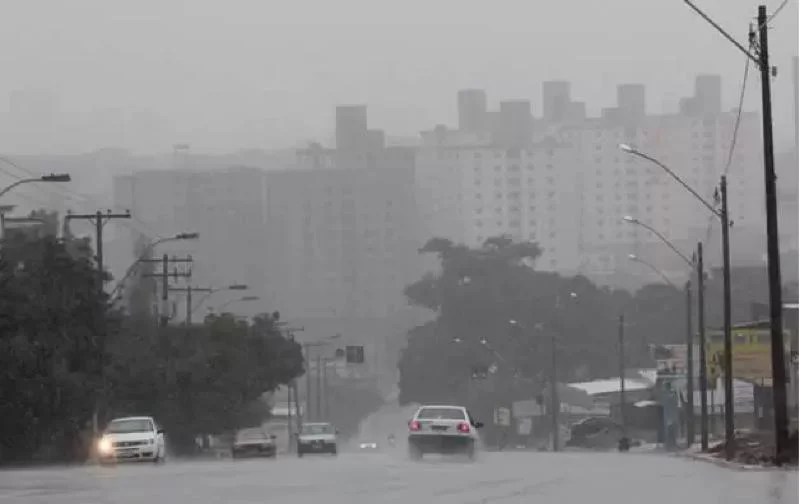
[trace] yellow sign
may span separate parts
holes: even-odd
[[[732,328],[732,344],[733,378],[758,384],[772,377],[770,329],[762,324],[757,326]],[[719,377],[725,375],[724,362],[724,331],[715,330],[707,332],[706,347],[707,371],[709,380],[713,383]],[[784,335],[786,345],[789,341],[789,334],[787,330]]]

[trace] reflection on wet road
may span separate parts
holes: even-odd
[[[798,475],[796,471],[733,471],[705,463],[657,454],[503,453],[484,453],[476,463],[436,459],[410,463],[399,450],[395,453],[345,453],[337,457],[308,457],[301,459],[288,456],[274,460],[191,462],[171,461],[162,466],[134,465],[107,468],[91,467],[0,472],[0,502],[56,504],[114,504],[169,503],[180,504],[261,503],[265,502],[337,504],[430,503],[476,504],[481,503],[567,503],[728,504],[796,504],[798,500]]]

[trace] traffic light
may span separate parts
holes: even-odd
[[[346,362],[349,364],[362,364],[365,362],[364,351],[364,346],[347,346],[345,350],[346,356]]]

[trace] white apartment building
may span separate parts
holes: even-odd
[[[603,283],[632,287],[647,281],[651,273],[627,258],[633,252],[680,282],[686,279],[688,266],[650,231],[622,220],[627,214],[653,227],[690,257],[698,239],[706,241],[706,263],[719,264],[719,223],[714,220],[708,239],[710,212],[657,165],[620,150],[619,144],[628,144],[664,163],[708,201],[714,202],[714,190],[726,168],[737,112],[692,113],[652,116],[643,114],[643,87],[620,86],[620,109],[605,109],[603,118],[581,118],[574,113],[565,120],[535,121],[530,141],[525,145],[500,145],[486,133],[450,131],[441,126],[422,134],[423,146],[418,150],[417,167],[418,200],[428,236],[440,236],[476,247],[492,235],[505,234],[539,243],[543,253],[536,267],[566,274],[583,274]],[[730,218],[735,222],[732,231],[732,257],[734,264],[757,260],[763,248],[763,179],[759,115],[742,113],[736,146],[727,174]],[[498,118],[489,112],[488,130]],[[566,105],[562,109],[575,111],[583,108]]]

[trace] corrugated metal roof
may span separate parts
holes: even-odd
[[[591,396],[620,392],[620,378],[613,378],[586,382],[568,384],[569,387],[580,390]],[[626,391],[635,391],[646,390],[653,387],[653,384],[643,378],[642,380],[625,378],[624,383]]]

